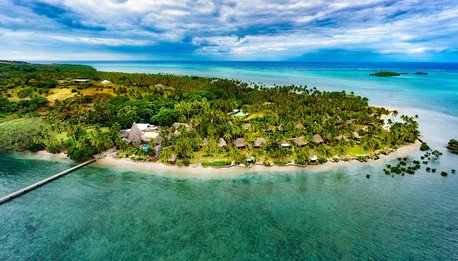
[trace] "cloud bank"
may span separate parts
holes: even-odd
[[[41,0],[0,0],[0,57],[20,59],[95,60],[120,59],[181,59],[272,60],[299,59],[305,55],[319,52],[334,53],[366,53],[378,57],[397,57],[407,59],[414,57],[431,61],[438,57],[447,57],[454,60],[458,47],[458,4],[455,0],[433,1],[405,0],[398,1],[380,0],[351,1],[347,0],[328,1],[316,0],[254,0],[250,1],[240,0],[153,0]]]

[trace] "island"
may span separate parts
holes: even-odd
[[[391,77],[400,76],[401,74],[402,73],[395,72],[385,71],[381,71],[383,72],[377,72],[372,74],[368,74],[371,76],[382,77]]]
[[[181,166],[197,165],[209,167],[223,167],[243,164],[247,166],[255,164],[283,166],[293,164],[299,166],[319,164],[331,161],[365,160],[389,153],[405,145],[414,143],[420,135],[416,118],[404,115],[397,115],[397,111],[370,105],[367,98],[343,91],[331,92],[295,85],[269,87],[261,84],[244,82],[238,80],[162,74],[103,72],[88,66],[60,64],[42,65],[35,64],[1,63],[0,68],[0,151],[38,151],[45,150],[51,153],[65,153],[69,158],[79,161],[107,151],[119,158],[144,161],[159,162]]]

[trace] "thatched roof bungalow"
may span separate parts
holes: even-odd
[[[322,143],[324,142],[323,138],[318,134],[315,134],[312,139],[314,141],[312,142],[318,143]]]
[[[297,129],[305,129],[304,125],[302,123],[298,123],[296,126]]]
[[[239,138],[235,140],[234,143],[235,147],[239,149],[241,149],[246,148],[247,144],[244,140],[243,138]]]
[[[261,147],[264,143],[265,145],[267,141],[265,141],[267,140],[261,137],[258,137],[254,142],[254,147],[257,148]]]
[[[313,163],[317,161],[318,159],[319,158],[315,155],[311,155],[310,157],[310,161]]]
[[[133,145],[137,145],[141,143],[142,141],[142,132],[141,130],[136,123],[134,123],[131,128],[131,130],[127,138],[128,142]]]
[[[299,137],[298,137],[294,139],[294,143],[295,142],[297,146],[302,147],[306,146],[308,143],[303,136]]]

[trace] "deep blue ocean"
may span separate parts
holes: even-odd
[[[112,71],[179,74],[241,79],[248,82],[261,82],[269,86],[284,84],[305,85],[323,90],[344,90],[368,97],[371,104],[397,108],[401,114],[418,115],[423,140],[444,153],[440,160],[429,164],[433,167],[451,173],[446,177],[426,172],[424,167],[414,175],[392,177],[383,173],[384,164],[397,161],[356,164],[329,171],[293,171],[282,175],[251,173],[236,178],[207,180],[170,177],[160,172],[94,167],[84,168],[10,202],[0,206],[0,260],[101,260],[174,259],[183,260],[206,259],[273,260],[307,259],[316,260],[458,260],[458,176],[450,172],[451,168],[458,169],[458,156],[447,152],[445,145],[450,138],[458,138],[458,63],[306,63],[284,62],[179,62],[114,61],[110,62],[71,62],[91,65],[99,70]],[[51,161],[15,154],[0,154],[0,196],[70,166],[72,162]],[[368,76],[371,72],[388,70],[406,73],[398,77],[382,78]],[[409,159],[418,159],[421,155],[420,151],[410,154]],[[429,75],[416,75],[415,72],[427,72]]]

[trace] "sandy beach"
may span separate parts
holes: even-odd
[[[355,160],[348,161],[330,162],[319,165],[309,165],[305,167],[301,167],[292,165],[288,166],[273,166],[269,167],[264,165],[256,164],[250,167],[240,166],[232,166],[220,168],[196,166],[180,167],[161,163],[132,161],[126,158],[116,158],[108,156],[92,164],[92,166],[101,167],[116,168],[138,172],[150,172],[158,175],[169,176],[180,178],[218,179],[225,178],[232,178],[249,174],[275,174],[288,173],[300,171],[325,171],[352,166],[366,164],[373,164],[390,160],[401,157],[405,157],[419,149],[421,144],[419,141],[402,147],[387,155],[380,155],[380,159],[376,160],[369,160],[366,162],[362,162]]]

